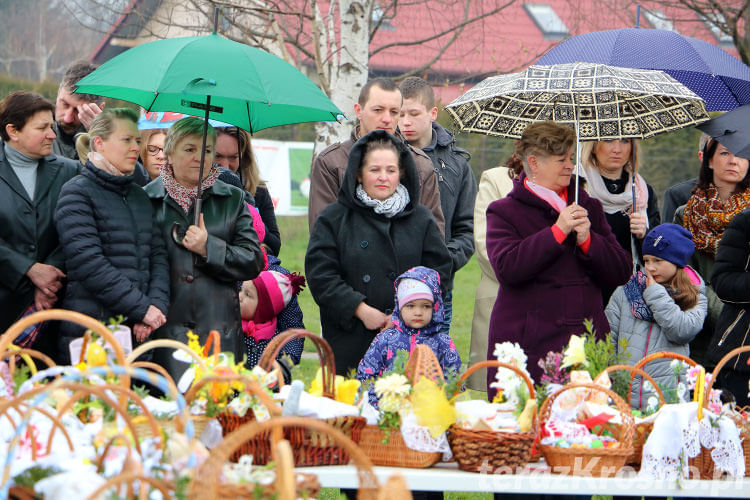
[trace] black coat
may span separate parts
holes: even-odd
[[[716,254],[711,281],[714,290],[724,304],[712,338],[708,348],[708,356],[710,361],[715,364],[728,352],[737,347],[750,344],[750,271],[750,209],[746,209],[734,217],[723,234]],[[740,371],[746,373],[750,372],[750,366],[747,365],[748,355],[742,354],[729,363],[724,369]]]
[[[83,313],[103,321],[120,314],[127,317],[126,324],[130,325],[143,320],[149,306],[154,305],[166,315],[169,303],[169,272],[165,245],[158,227],[154,222],[151,203],[143,188],[136,184],[133,176],[113,176],[88,162],[83,168],[82,173],[66,184],[61,191],[55,218],[68,273],[68,281],[62,306],[67,309]],[[69,341],[83,334],[84,328],[71,323],[64,323],[60,329],[60,362],[67,363]]]
[[[34,300],[34,285],[25,274],[34,263],[39,262],[55,266],[65,271],[64,259],[59,247],[58,234],[55,228],[53,216],[62,185],[77,175],[77,162],[52,155],[40,160],[37,169],[37,176],[34,200],[29,200],[27,193],[5,158],[4,143],[0,139],[0,333],[4,332],[24,311]]]
[[[241,190],[218,180],[202,194],[202,211],[208,233],[207,258],[203,259],[175,242],[172,237],[172,229],[175,222],[180,223],[182,235],[193,221],[193,207],[187,214],[167,193],[160,177],[146,186],[146,191],[152,202],[156,220],[166,243],[170,269],[170,283],[171,301],[165,325],[152,334],[152,338],[168,338],[187,343],[187,333],[190,329],[199,336],[201,344],[205,342],[211,330],[218,330],[221,340],[221,350],[234,353],[236,362],[243,361],[244,343],[241,323],[237,282],[253,279],[262,271],[264,261],[257,236],[252,227],[252,221]],[[171,350],[161,349],[154,352],[154,361],[164,366],[177,381],[188,365],[174,359]]]
[[[435,269],[440,275],[443,292],[451,287],[451,258],[442,235],[429,210],[419,203],[419,179],[411,153],[401,141],[383,131],[374,131],[357,141],[350,152],[347,169],[336,202],[323,210],[315,223],[309,242],[305,260],[305,272],[311,294],[319,306],[323,337],[328,341],[334,351],[337,373],[344,374],[357,366],[378,331],[367,329],[354,314],[358,305],[363,302],[390,315],[394,306],[394,281],[398,276],[412,267],[421,265]],[[361,163],[365,145],[374,138],[385,138],[392,141],[400,153],[400,163],[404,171],[401,182],[407,188],[411,200],[404,210],[392,218],[377,214],[355,196],[357,170]]]

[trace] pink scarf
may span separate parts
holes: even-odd
[[[534,183],[525,177],[524,182],[527,189],[545,201],[557,211],[560,212],[567,206],[566,202],[559,194],[552,190]]]
[[[241,320],[243,331],[247,337],[250,337],[257,342],[272,338],[276,332],[277,322],[276,317],[273,317],[270,321],[258,324],[251,320]]]

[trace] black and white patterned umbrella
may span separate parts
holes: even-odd
[[[539,121],[549,120],[573,126],[580,141],[622,139],[644,139],[662,133],[700,124],[710,118],[702,99],[663,71],[623,68],[598,64],[578,62],[545,66],[533,65],[523,72],[487,78],[445,107],[462,130],[507,138],[518,139],[529,124]]]

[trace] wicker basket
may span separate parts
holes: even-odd
[[[403,487],[393,488],[393,476],[384,487],[380,486],[372,468],[372,463],[356,444],[340,431],[320,420],[297,417],[279,417],[260,422],[256,421],[245,424],[224,438],[222,442],[212,450],[210,456],[196,472],[195,476],[202,480],[191,482],[188,498],[215,500],[229,498],[245,498],[225,494],[223,484],[219,482],[221,468],[226,461],[241,444],[253,439],[258,433],[274,436],[287,433],[288,428],[307,428],[318,436],[326,436],[327,440],[346,452],[351,458],[357,468],[359,480],[358,500],[376,500],[376,498],[388,498],[388,500],[404,500],[411,497],[407,489]],[[277,469],[277,483],[287,481],[287,487],[277,486],[279,500],[291,500],[294,496],[289,496],[288,475],[279,474]],[[385,496],[384,491],[390,484],[391,488]],[[275,457],[276,464],[284,462]]]
[[[440,461],[442,454],[438,452],[421,452],[407,447],[399,430],[384,431],[375,426],[366,425],[362,431],[359,446],[372,461],[376,465],[412,468],[424,468],[429,467]],[[405,370],[406,377],[411,381],[412,385],[423,376],[435,381],[443,381],[442,369],[432,349],[428,346],[420,344],[415,347],[411,354]]]
[[[636,466],[640,465],[642,458],[643,447],[649,435],[653,429],[653,421],[634,424],[633,451],[632,455],[628,458],[627,463]],[[608,374],[615,371],[628,371],[632,374],[628,393],[630,394],[633,381],[638,374],[651,383],[658,396],[659,402],[659,407],[663,406],[665,402],[663,393],[654,379],[644,371],[633,366],[625,365],[612,365],[601,372],[596,378],[595,383],[602,374]],[[610,431],[614,436],[620,433],[620,425],[608,423],[602,426],[602,431],[606,429]]]
[[[711,456],[711,451],[702,447],[701,452],[696,458],[691,460],[689,464],[691,468],[696,467],[700,475],[700,479],[714,479],[715,472],[713,460]],[[704,392],[705,397],[703,403],[705,408],[708,404],[708,397],[720,371],[731,360],[743,353],[750,352],[750,346],[740,346],[730,351],[718,362],[711,375],[711,379]],[[740,430],[740,434],[745,462],[745,476],[750,478],[750,432],[743,430],[742,422],[735,422]],[[744,410],[741,407],[740,411]]]
[[[585,384],[568,384],[547,398],[541,407],[538,423],[540,429],[549,418],[554,401],[564,392],[578,388],[586,388],[603,392],[611,398],[615,404],[622,417],[623,423],[619,428],[613,430],[619,444],[619,448],[600,448],[596,449],[580,448],[564,448],[556,446],[544,445],[538,446],[553,473],[576,475],[590,475],[594,477],[607,477],[615,475],[633,453],[634,420],[628,404],[612,391],[601,386],[591,383]]]
[[[512,432],[463,429],[453,424],[449,429],[448,438],[454,457],[458,464],[460,469],[472,472],[487,472],[489,466],[491,473],[512,472],[517,468],[525,466],[530,459],[532,447],[536,437],[536,431],[524,432]],[[533,384],[526,374],[513,365],[492,360],[488,360],[473,365],[462,375],[461,380],[465,381],[470,375],[480,369],[487,367],[505,368],[513,371],[523,379],[529,391],[530,398],[535,398],[535,394]]]
[[[291,444],[294,454],[296,466],[344,465],[349,463],[349,455],[347,451],[336,443],[306,426],[284,428],[284,436]],[[284,345],[289,341],[299,338],[306,338],[313,342],[317,351],[321,368],[323,386],[322,390],[323,396],[333,399],[335,392],[335,362],[333,353],[329,345],[322,337],[301,329],[290,329],[273,338],[266,347],[258,363],[260,367],[268,371],[272,369],[275,361]],[[355,443],[359,442],[362,430],[366,424],[366,420],[362,417],[341,417],[333,419],[328,419],[324,421],[342,432]]]
[[[105,325],[93,318],[82,313],[61,309],[50,309],[37,312],[21,318],[9,327],[4,334],[0,335],[0,354],[12,349],[11,344],[28,326],[45,321],[58,320],[72,322],[87,328],[86,337],[90,336],[89,329],[103,338],[111,346],[118,364],[122,366],[127,366],[125,354],[121,346],[112,333]],[[130,387],[130,378],[127,374],[120,378],[120,384],[124,387]],[[86,352],[84,347],[81,352]],[[120,400],[124,403],[125,399]]]

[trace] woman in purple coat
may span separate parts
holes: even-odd
[[[549,351],[559,351],[566,345],[571,335],[584,332],[584,318],[593,319],[597,333],[602,337],[609,329],[602,301],[601,288],[613,288],[625,283],[631,274],[631,259],[617,242],[607,222],[600,202],[588,196],[581,186],[575,203],[575,182],[571,182],[573,170],[572,158],[575,135],[570,128],[550,122],[541,122],[529,125],[516,145],[516,152],[523,161],[524,170],[514,182],[513,190],[504,198],[490,203],[487,212],[487,248],[489,259],[500,284],[500,290],[490,318],[488,358],[492,358],[495,344],[503,341],[518,342],[528,356],[528,371],[537,382],[542,372],[537,363]],[[493,369],[488,375],[488,384],[495,379]]]

